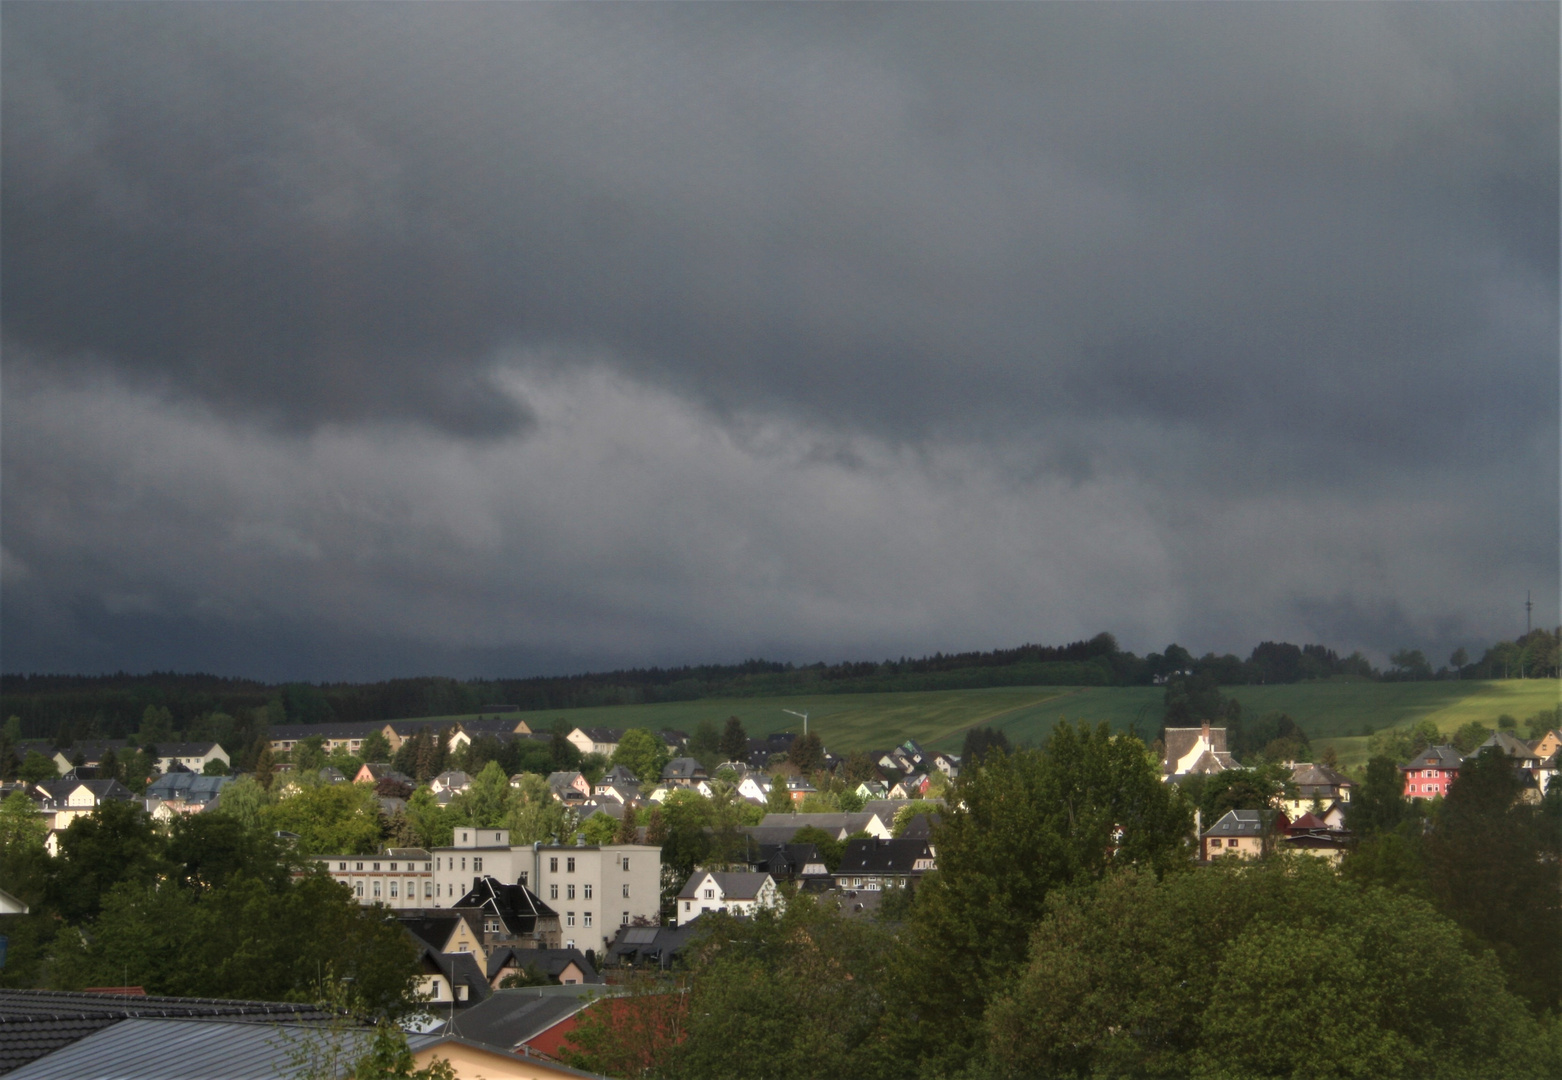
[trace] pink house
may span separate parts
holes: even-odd
[[[1427,748],[1399,767],[1405,776],[1404,797],[1412,799],[1422,799],[1446,796],[1450,785],[1457,776],[1463,757],[1456,748],[1448,745],[1440,745]]]

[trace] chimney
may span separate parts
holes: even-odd
[[[1202,724],[1202,729],[1201,733],[1204,740],[1208,742],[1210,738],[1210,725],[1207,719]]]

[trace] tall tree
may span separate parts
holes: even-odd
[[[662,771],[669,759],[669,754],[665,743],[657,736],[644,728],[633,728],[624,732],[613,755],[612,764],[628,769],[644,785],[647,792],[659,781]]]
[[[749,747],[748,735],[740,718],[736,716],[728,716],[721,734],[720,749],[726,760],[743,762],[747,759]]]
[[[991,757],[981,769],[960,776],[950,810],[936,832],[938,868],[919,888],[912,925],[913,941],[944,965],[939,980],[910,979],[911,1006],[919,1015],[944,1017],[941,1035],[924,1026],[919,1051],[928,1072],[951,1071],[972,1050],[980,1018],[990,996],[1013,975],[1025,941],[1044,911],[1049,892],[1067,884],[1097,880],[1113,868],[1142,867],[1158,874],[1185,864],[1191,813],[1160,778],[1159,769],[1140,739],[1112,735],[1105,724],[1093,728],[1059,723],[1043,749]]]
[[[817,732],[809,732],[795,737],[788,751],[788,762],[794,766],[805,776],[824,767],[824,748]]]

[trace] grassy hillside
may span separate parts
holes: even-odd
[[[986,724],[1003,729],[1015,743],[1041,742],[1059,718],[1107,722],[1121,731],[1136,727],[1145,738],[1153,738],[1160,725],[1162,691],[1151,687],[1005,687],[970,690],[715,699],[676,703],[559,710],[522,714],[535,728],[545,727],[558,717],[573,725],[694,729],[703,718],[719,722],[736,714],[753,735],[801,729],[801,721],[782,710],[808,711],[811,726],[834,752],[882,748],[909,736],[929,747],[958,750],[966,728]],[[1556,679],[1412,683],[1339,682],[1233,687],[1225,692],[1242,703],[1245,715],[1255,717],[1276,709],[1288,713],[1308,731],[1318,749],[1333,744],[1347,767],[1366,760],[1366,732],[1406,725],[1427,716],[1448,733],[1472,719],[1492,725],[1502,712],[1522,720],[1557,703],[1562,686]]]

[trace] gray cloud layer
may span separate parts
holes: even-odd
[[[11,5],[3,33],[4,668],[153,666],[321,676],[418,670],[519,671],[764,653],[801,658],[999,645],[1116,629],[1133,645],[1244,648],[1261,637],[1323,638],[1347,648],[1472,643],[1512,632],[1515,597],[1531,586],[1557,618],[1557,12],[1548,5],[1025,5]]]

